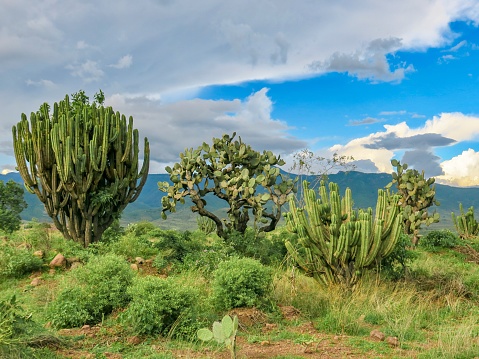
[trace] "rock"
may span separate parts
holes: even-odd
[[[70,258],[66,258],[66,264],[71,267],[74,263],[79,263],[81,262],[79,258],[77,257],[68,257]]]
[[[52,268],[61,267],[65,267],[66,265],[66,260],[64,256],[60,253],[58,253],[53,259],[50,263],[49,266]]]
[[[81,329],[84,330],[90,330],[91,328],[91,326],[86,324],[87,325],[83,325]]]
[[[132,336],[127,339],[127,342],[132,345],[138,345],[143,341],[139,338],[141,337],[136,336]]]
[[[144,259],[140,257],[136,257],[135,260],[137,264],[144,264],[145,262],[145,260]]]
[[[139,270],[138,265],[133,263],[134,264],[130,264],[130,268],[135,271],[138,271]]]
[[[388,337],[386,338],[386,342],[390,347],[394,347],[395,348],[399,346],[399,341],[397,337]]]
[[[385,339],[385,334],[381,332],[378,330],[373,330],[370,332],[370,336],[373,340],[378,341],[384,341]]]
[[[38,250],[33,253],[34,256],[39,258],[42,259],[44,258],[44,252],[42,250]]]
[[[30,285],[34,286],[37,286],[41,284],[42,283],[42,279],[40,277],[36,277],[35,279],[34,277],[30,284]]]

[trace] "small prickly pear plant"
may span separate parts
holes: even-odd
[[[198,338],[203,341],[209,341],[215,339],[219,344],[223,344],[230,350],[231,358],[236,359],[236,336],[238,328],[238,319],[236,315],[232,318],[228,315],[225,315],[221,321],[215,321],[211,330],[207,328],[202,328],[198,330],[197,335]]]
[[[409,169],[406,163],[402,164],[394,158],[391,162],[392,166],[396,168],[396,172],[392,172],[392,181],[385,187],[388,189],[395,185],[397,189],[397,194],[401,197],[398,203],[402,212],[404,223],[404,229],[405,233],[412,236],[412,242],[415,247],[419,240],[419,230],[422,224],[428,225],[439,222],[440,216],[436,211],[430,216],[427,209],[433,205],[439,206],[441,204],[435,198],[436,193],[435,186],[435,178],[426,179],[424,175],[424,171],[420,172],[414,169]]]
[[[471,206],[465,214],[463,207],[461,202],[459,205],[460,212],[460,216],[456,216],[454,212],[451,213],[452,219],[456,229],[458,233],[461,238],[466,239],[477,236],[479,233],[479,223],[475,220],[474,215],[474,208]]]
[[[197,221],[198,229],[202,232],[207,235],[215,231],[216,227],[216,226],[215,222],[211,219],[207,217],[205,217],[199,216],[201,217],[197,217]]]

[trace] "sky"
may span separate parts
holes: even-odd
[[[52,104],[82,89],[91,97],[100,89],[106,94],[106,104],[132,118],[142,137],[148,137],[151,148],[150,173],[165,173],[164,167],[179,160],[179,153],[234,131],[257,151],[271,150],[286,161],[285,170],[294,164],[294,154],[306,149],[321,157],[330,158],[335,154],[352,157],[357,170],[365,172],[392,172],[391,159],[395,158],[444,184],[459,186],[479,186],[479,2],[475,0],[335,0],[235,0],[137,0],[94,1],[86,0],[0,0],[0,172],[15,170],[11,129],[20,119],[21,113],[29,114],[45,102]]]

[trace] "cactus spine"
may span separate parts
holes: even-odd
[[[299,235],[297,248],[290,241],[286,242],[286,246],[291,256],[306,273],[325,285],[333,283],[340,283],[350,287],[356,283],[364,269],[370,267],[393,251],[402,230],[402,217],[397,206],[398,196],[389,197],[385,191],[379,189],[375,217],[371,209],[355,211],[353,207],[352,195],[350,189],[346,189],[345,196],[340,198],[338,185],[334,183],[329,183],[329,195],[323,180],[319,189],[320,198],[317,198],[314,190],[309,188],[308,181],[303,181],[304,207],[298,208],[293,197],[289,199],[290,210],[285,215],[288,230]]]
[[[454,212],[451,213],[452,219],[456,229],[458,233],[461,238],[466,239],[477,236],[479,233],[479,223],[475,220],[474,215],[474,208],[471,206],[465,214],[464,211],[463,206],[461,202],[459,205],[460,215],[456,216]]]
[[[139,137],[137,129],[133,130],[133,120],[130,116],[127,126],[126,117],[118,112],[114,113],[111,107],[104,107],[95,103],[89,105],[88,100],[71,102],[67,95],[64,100],[54,104],[52,114],[48,104],[43,104],[38,112],[30,114],[30,123],[23,113],[20,122],[12,128],[13,135],[14,151],[18,169],[25,183],[26,190],[36,194],[45,207],[46,211],[65,238],[75,240],[85,246],[100,240],[102,234],[121,213],[127,205],[137,199],[147,178],[149,165],[149,144],[147,139],[144,140],[144,158],[142,168],[138,172]]]

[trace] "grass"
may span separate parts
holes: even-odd
[[[389,358],[473,358],[479,356],[479,264],[470,261],[467,255],[450,248],[417,248],[415,259],[402,280],[392,281],[374,272],[367,274],[352,292],[336,285],[325,289],[312,279],[304,276],[286,261],[281,265],[274,268],[275,278],[270,301],[271,313],[266,313],[264,321],[250,327],[241,327],[238,335],[240,342],[238,353],[240,359],[242,350],[261,347],[263,342],[272,342],[271,350],[284,343],[290,343],[292,348],[310,345],[328,349],[344,346],[359,356]],[[138,343],[129,340],[136,335],[121,321],[122,309],[104,318],[95,336],[76,328],[69,336],[60,336],[66,345],[61,348],[50,347],[32,348],[25,343],[44,332],[48,319],[45,313],[57,293],[57,286],[67,271],[61,270],[50,272],[46,265],[41,272],[42,285],[31,287],[28,274],[18,278],[1,278],[0,283],[0,300],[16,296],[21,307],[38,326],[34,331],[22,334],[22,341],[10,345],[0,344],[0,357],[15,358],[65,358],[68,350],[75,352],[75,359],[90,353],[96,358],[104,358],[112,353],[124,359],[147,358],[151,359],[190,358],[215,358],[225,351],[213,343],[201,343],[192,336],[176,340],[175,327],[164,338],[142,336]],[[35,239],[36,228],[9,236],[9,245],[29,244],[34,249],[40,248],[46,252],[45,264],[56,253],[62,251],[86,261],[96,254],[65,242],[56,232],[49,232]],[[187,272],[170,273],[186,286],[196,286],[201,294],[198,301],[203,309],[202,317],[206,327],[224,314],[216,311],[209,300],[211,279],[198,270],[190,268]],[[125,235],[120,241],[102,247],[101,252],[113,251],[131,260],[139,253],[146,257],[157,253],[157,249],[133,240],[131,235]],[[400,347],[392,348],[385,342],[373,342],[368,335],[375,328],[387,336],[398,337]],[[297,314],[283,318],[276,306],[291,306],[297,310]],[[277,359],[294,359],[306,357],[292,352],[270,356]],[[138,275],[159,275],[154,271],[141,270]],[[58,336],[60,332],[48,329],[47,334]],[[479,239],[468,244],[479,247]],[[272,325],[265,331],[266,322]]]

